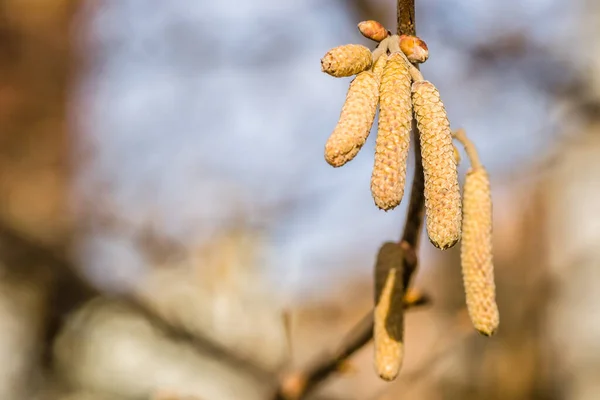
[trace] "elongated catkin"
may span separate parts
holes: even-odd
[[[492,208],[491,193],[488,175],[483,167],[478,167],[470,170],[467,174],[464,187],[463,208],[463,228],[461,246],[461,263],[468,311],[474,327],[482,334],[489,336],[495,332],[499,323],[499,313],[495,298],[495,288],[492,252]]]
[[[388,381],[395,379],[398,374],[403,361],[404,349],[403,335],[404,331],[404,294],[402,266],[403,258],[403,252],[401,246],[395,243],[388,242],[383,244],[379,251],[375,268],[375,298],[374,321],[374,343],[375,353],[374,357],[375,369],[381,378]]]
[[[380,108],[374,164],[371,181],[371,192],[376,205],[381,209],[386,210],[392,209],[400,203],[403,196],[406,173],[406,162],[408,154],[412,118],[411,95],[411,78],[408,66],[400,54],[394,52],[388,58],[383,70],[380,86]]]
[[[353,44],[347,44],[330,49],[321,60],[322,71],[334,77],[346,77],[354,75],[364,71],[371,67],[373,61],[371,51],[365,46]]]
[[[388,55],[385,53],[378,57],[374,64],[372,70],[380,83],[382,81],[381,80],[386,63],[387,65]]]
[[[355,157],[365,142],[369,134],[375,118],[379,93],[379,85],[378,80],[371,71],[366,71],[361,73],[351,82],[337,125],[327,141],[325,147],[325,158],[328,163],[335,167],[340,167]]]
[[[419,81],[412,84],[412,94],[415,116],[420,134],[421,149],[425,183],[424,196],[425,194],[426,223],[429,239],[437,248],[446,249],[451,247],[460,239],[461,231],[461,203],[457,169],[452,140],[452,136],[446,111],[440,99],[439,93],[433,84],[427,81]]]

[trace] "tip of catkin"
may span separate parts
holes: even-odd
[[[457,244],[458,243],[458,239],[451,241],[438,242],[430,238],[430,242],[437,248],[441,250],[446,250],[451,248]]]
[[[497,330],[497,326],[493,328],[490,329],[489,327],[477,327],[476,325],[475,329],[483,336],[490,337],[496,334]]]
[[[402,361],[402,356],[399,357],[401,358],[397,361],[385,363],[383,366],[376,366],[376,372],[381,379],[390,382],[396,379],[399,374],[401,367]]]

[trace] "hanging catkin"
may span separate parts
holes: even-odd
[[[366,47],[361,45],[351,44],[347,44],[330,49],[321,60],[322,71],[334,77],[346,77],[354,75],[366,70],[372,66],[372,52]]]
[[[381,209],[386,210],[392,209],[398,205],[403,197],[406,174],[406,162],[408,154],[412,116],[411,97],[411,77],[406,63],[400,53],[392,53],[388,58],[383,71],[380,86],[380,108],[374,165],[372,173],[371,186],[371,192],[376,205]]]
[[[463,230],[461,244],[461,263],[468,311],[474,327],[482,334],[489,336],[495,332],[499,323],[499,314],[495,298],[495,291],[494,272],[492,254],[492,205],[489,178],[484,168],[480,166],[472,169],[468,172],[465,180],[463,204]]]
[[[445,108],[440,99],[439,93],[433,84],[427,81],[419,81],[412,84],[414,110],[420,134],[421,149],[425,183],[424,196],[425,194],[426,223],[429,239],[437,248],[444,249],[452,247],[460,239],[461,229],[461,203],[456,162],[454,152],[450,127]]]
[[[372,70],[380,83],[382,77],[385,65],[387,64],[388,56],[385,52],[384,54],[380,55],[379,57],[375,62]]]
[[[375,367],[378,374],[382,379],[390,381],[396,378],[402,364],[404,352],[403,336],[404,330],[404,295],[402,267],[403,253],[399,244],[389,242],[383,244],[379,251],[375,268],[375,294],[374,327]]]
[[[376,113],[379,91],[379,85],[378,80],[371,71],[366,71],[359,74],[351,83],[337,124],[333,132],[327,141],[325,147],[325,158],[328,163],[335,167],[339,167],[343,165],[354,158],[365,142],[370,132]]]

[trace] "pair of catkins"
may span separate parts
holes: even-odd
[[[361,34],[380,43],[373,52],[364,46],[351,44],[337,47],[329,51],[321,60],[322,71],[336,77],[356,76],[350,85],[338,122],[325,147],[325,159],[331,166],[340,167],[353,159],[365,143],[373,125],[378,105],[379,111],[374,165],[371,180],[371,193],[378,208],[388,211],[399,205],[404,194],[407,161],[413,116],[418,128],[424,177],[424,190],[427,234],[432,244],[443,250],[453,246],[461,239],[461,260],[468,312],[475,328],[486,336],[492,335],[498,327],[499,317],[496,302],[492,255],[492,206],[489,179],[473,145],[462,130],[452,133],[446,111],[435,86],[424,78],[414,64],[426,61],[428,57],[428,48],[422,40],[414,36],[392,35],[377,21],[365,21],[358,25]],[[393,268],[383,268],[384,276],[376,278],[375,339],[377,370],[382,378],[389,380],[395,377],[400,366],[403,352],[403,327],[402,304],[403,298],[402,277],[398,276],[401,263],[384,259],[391,258],[399,262],[401,249],[398,244],[386,243],[379,252],[378,265],[397,265]],[[466,176],[462,201],[459,187],[457,167],[459,160],[458,152],[452,143],[453,138],[463,144],[472,166]]]

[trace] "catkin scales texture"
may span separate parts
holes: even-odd
[[[495,332],[499,323],[499,314],[495,298],[495,288],[492,252],[492,205],[489,178],[484,168],[477,168],[468,172],[465,180],[463,204],[463,227],[461,249],[461,263],[468,311],[474,327],[482,334],[489,336]]]
[[[389,56],[383,69],[380,86],[380,109],[375,154],[375,158],[371,182],[371,192],[376,205],[383,210],[390,210],[397,206],[403,197],[406,174],[406,162],[408,154],[412,118],[411,95],[411,78],[408,66],[400,54],[395,53]]]
[[[457,169],[450,127],[445,108],[440,99],[438,90],[429,81],[419,81],[412,84],[412,93],[414,112],[420,134],[421,149],[425,183],[424,193],[425,197],[426,221],[427,230],[430,241],[438,248],[445,249],[452,247],[460,238],[461,232],[461,203]]]
[[[375,62],[373,66],[373,72],[379,81],[381,81],[381,80],[386,63],[387,65],[388,55],[386,54],[382,54]]]
[[[322,71],[334,77],[346,77],[354,75],[366,70],[372,66],[372,52],[366,47],[361,45],[351,44],[347,44],[330,49],[321,60]]]
[[[402,250],[398,244],[389,242],[383,245],[379,252],[375,268],[375,295],[374,326],[375,368],[378,374],[382,379],[390,381],[396,378],[403,362],[404,348],[403,338],[404,330],[404,291],[402,279],[402,267],[403,255]]]
[[[376,112],[379,93],[379,81],[371,71],[366,71],[359,74],[351,83],[337,124],[334,130],[327,141],[325,147],[325,158],[328,163],[335,167],[339,167],[343,165],[354,158],[367,139],[374,121]]]

